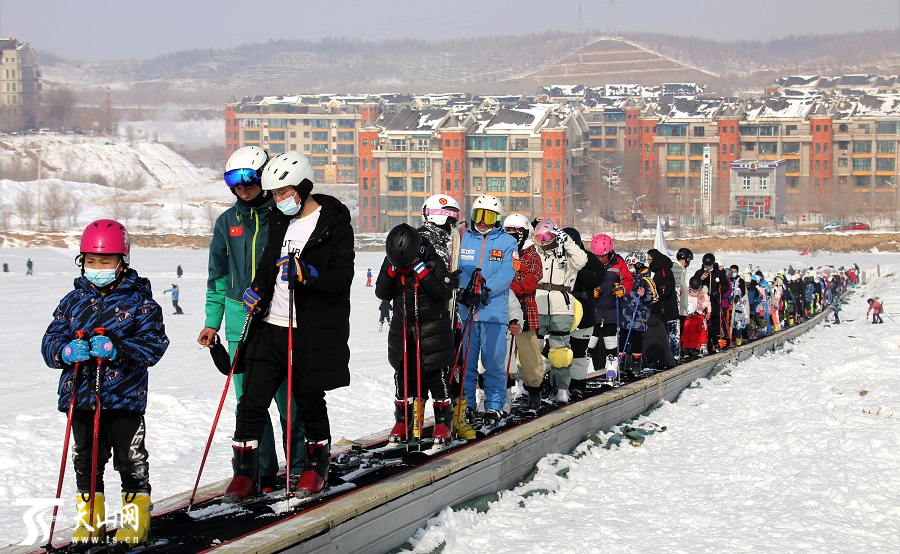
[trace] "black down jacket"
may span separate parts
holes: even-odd
[[[398,275],[392,278],[387,272],[391,265],[385,257],[376,282],[375,292],[377,299],[393,301],[393,311],[388,339],[388,361],[395,370],[403,371],[404,338],[403,329],[406,324],[408,343],[407,347],[408,367],[411,376],[416,373],[416,326],[419,333],[419,346],[422,358],[422,372],[448,368],[454,360],[455,352],[452,325],[448,305],[453,289],[452,279],[443,259],[427,240],[423,239],[424,261],[428,272],[420,281],[411,267],[398,269]]]
[[[679,319],[678,304],[678,295],[673,270],[673,261],[667,256],[654,248],[649,251],[653,259],[648,266],[653,274],[653,279],[658,295],[658,301],[651,306],[651,312],[665,322]]]

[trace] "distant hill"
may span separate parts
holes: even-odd
[[[651,33],[629,33],[615,39],[593,34],[551,32],[519,36],[485,37],[431,42],[411,39],[368,42],[350,38],[324,39],[320,41],[282,40],[221,50],[211,49],[183,51],[141,61],[80,62],[37,50],[46,86],[66,85],[78,91],[80,102],[103,104],[107,88],[112,91],[116,104],[219,106],[233,97],[284,92],[430,92],[446,90],[465,90],[496,94],[537,93],[539,87],[558,83],[594,85],[625,82],[643,84],[678,81],[694,81],[713,86],[733,87],[770,82],[772,77],[795,73],[898,72],[896,30],[821,36],[793,36],[764,42],[754,41],[724,42]]]

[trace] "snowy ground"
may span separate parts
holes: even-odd
[[[900,545],[900,504],[897,500],[900,461],[896,367],[900,361],[896,324],[887,318],[883,326],[865,326],[865,296],[855,295],[843,314],[854,321],[836,327],[821,326],[786,351],[743,363],[734,371],[687,391],[678,403],[665,405],[637,423],[668,428],[647,438],[641,448],[582,446],[577,455],[549,455],[535,481],[502,495],[486,514],[446,510],[414,539],[422,552],[446,543],[445,552],[469,552],[477,548],[500,552],[667,551],[896,551]],[[55,410],[58,373],[45,367],[38,349],[53,310],[75,278],[74,250],[0,248],[0,263],[9,263],[11,273],[0,273],[0,372],[0,499],[0,545],[14,544],[24,539],[23,508],[15,498],[53,497],[66,417]],[[165,317],[171,346],[160,364],[152,368],[147,423],[154,497],[162,498],[191,488],[224,381],[194,340],[202,327],[207,253],[196,251],[135,249],[132,266],[152,280],[156,297],[171,314],[169,299],[161,291],[178,281],[184,317]],[[376,253],[360,253],[352,295],[351,386],[327,395],[334,439],[357,437],[389,427],[392,421],[392,374],[386,359],[386,333],[377,333],[378,302],[364,284],[366,267],[379,268],[381,256]],[[751,262],[766,269],[822,263],[875,265],[900,267],[900,254],[840,254],[799,259],[794,252],[727,256],[727,262]],[[205,484],[230,475],[229,446],[235,403],[230,394],[202,480]],[[887,298],[888,311],[899,286],[893,276],[871,283],[865,292]],[[68,466],[63,513],[73,513],[74,478]],[[109,466],[106,481],[114,492],[119,479]],[[36,275],[24,277],[25,260],[32,257]],[[184,279],[174,278],[178,263],[185,269]],[[561,467],[570,468],[565,477],[556,476]]]

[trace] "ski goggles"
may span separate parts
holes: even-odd
[[[500,219],[500,214],[494,211],[480,208],[475,208],[472,213],[472,221],[476,224],[495,225]]]
[[[260,185],[260,176],[256,169],[248,168],[242,168],[226,171],[224,174],[224,180],[227,185],[232,188],[241,185]]]
[[[556,236],[551,232],[545,232],[535,236],[535,241],[539,244],[543,245],[547,245],[552,243],[556,240]]]
[[[425,215],[441,215],[453,218],[458,220],[459,212],[457,209],[447,208],[431,208],[425,210]]]

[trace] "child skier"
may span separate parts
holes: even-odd
[[[647,330],[651,305],[658,300],[658,296],[654,284],[650,277],[650,272],[646,264],[646,255],[642,252],[637,251],[629,254],[625,261],[632,270],[634,282],[632,291],[623,297],[619,336],[619,350],[624,372],[637,376],[642,372],[643,333]]]
[[[449,370],[455,355],[452,322],[447,305],[453,291],[452,280],[442,256],[408,224],[400,224],[389,233],[386,242],[386,256],[376,282],[376,296],[384,301],[393,300],[394,313],[388,339],[388,359],[395,371],[395,424],[390,434],[390,442],[402,442],[410,439],[421,427],[425,399],[430,391],[433,402],[435,421],[433,436],[435,443],[449,443],[451,435],[452,408],[448,384]]]
[[[688,303],[688,312],[682,337],[682,348],[686,355],[697,355],[703,352],[707,343],[707,321],[711,308],[708,296],[699,277],[695,276],[689,280]]]
[[[390,323],[391,304],[389,300],[383,300],[379,306],[380,316],[378,329],[381,333],[384,322]]]
[[[834,324],[840,324],[839,312],[840,312],[842,305],[842,300],[840,295],[835,294],[832,298],[831,304],[834,317]]]
[[[126,228],[114,220],[98,220],[88,225],[81,238],[80,254],[76,261],[82,275],[74,280],[75,289],[61,300],[42,340],[42,356],[49,367],[62,370],[59,385],[59,410],[65,412],[75,394],[72,427],[74,442],[73,464],[76,476],[78,521],[72,537],[72,543],[103,541],[106,523],[103,473],[112,449],[115,468],[121,475],[123,512],[137,517],[124,517],[114,540],[132,545],[146,541],[149,533],[151,501],[144,421],[148,384],[148,368],[160,360],[170,343],[164,329],[162,309],[152,298],[150,282],[129,267],[130,241]],[[93,437],[99,436],[97,459],[92,459]],[[99,409],[99,429],[95,428],[94,411]]]

